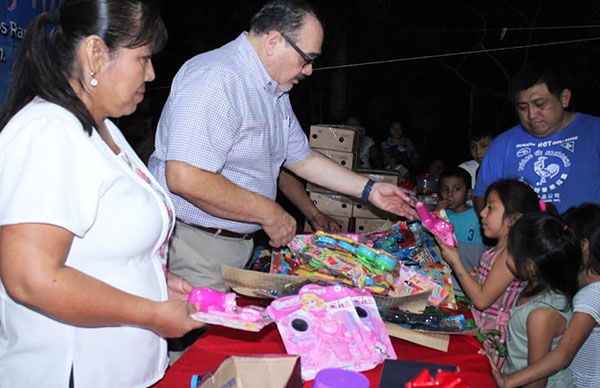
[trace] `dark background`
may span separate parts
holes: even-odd
[[[600,40],[559,44],[565,41],[600,38],[600,2],[589,0],[568,2],[534,0],[460,1],[442,0],[406,1],[377,0],[313,1],[325,18],[325,39],[322,56],[315,66],[314,74],[290,92],[295,112],[305,129],[316,123],[340,124],[349,116],[357,116],[369,135],[377,141],[385,140],[390,121],[399,120],[405,124],[405,132],[425,158],[441,158],[451,165],[469,159],[467,129],[471,127],[488,128],[500,132],[515,124],[516,117],[507,97],[508,80],[525,63],[548,62],[565,71],[570,77],[574,94],[572,105],[575,110],[598,115],[600,86]],[[160,3],[169,34],[168,46],[154,60],[157,79],[148,86],[147,98],[134,116],[120,120],[120,125],[142,155],[147,158],[151,152],[155,127],[175,72],[186,60],[199,53],[221,46],[247,30],[251,16],[264,4],[264,0],[164,1]],[[390,60],[391,62],[332,69],[328,67]],[[486,50],[494,51],[444,56],[439,55]],[[530,46],[512,50],[516,46]]]

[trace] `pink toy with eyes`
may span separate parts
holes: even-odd
[[[236,297],[235,293],[225,293],[209,288],[195,288],[190,293],[188,297],[189,303],[198,306],[199,311],[208,312],[211,310],[216,311],[234,311],[237,307],[236,300],[235,302]]]
[[[280,298],[273,301],[267,310],[276,322],[288,354],[296,354],[301,356],[302,375],[304,379],[312,379],[318,371],[324,368],[334,367],[360,371],[371,369],[386,358],[395,358],[393,350],[386,352],[387,348],[380,339],[384,334],[389,344],[389,338],[381,321],[381,327],[376,327],[369,322],[363,322],[358,314],[352,297],[371,299],[373,307],[375,303],[370,294],[346,288],[338,285],[325,287],[309,284],[301,288],[298,295]]]
[[[440,239],[444,244],[452,247],[456,247],[456,240],[454,236],[454,227],[451,223],[439,218],[433,214],[431,214],[422,202],[416,202],[416,208],[422,223],[432,234]]]
[[[225,293],[208,288],[195,288],[190,293],[188,297],[188,302],[197,306],[199,311],[192,315],[193,318],[204,322],[251,331],[258,331],[267,324],[273,322],[266,312],[264,308],[257,306],[253,306],[241,307],[237,306],[235,293]]]

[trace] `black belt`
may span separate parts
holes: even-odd
[[[198,229],[216,236],[221,236],[233,238],[237,238],[241,239],[248,240],[252,239],[255,233],[249,233],[243,234],[230,231],[225,229],[217,228],[206,227],[197,225],[187,224],[188,225]]]

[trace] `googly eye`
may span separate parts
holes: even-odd
[[[297,331],[303,332],[308,330],[308,324],[305,320],[301,319],[294,319],[291,323],[292,328],[293,328]]]
[[[363,308],[359,306],[355,306],[355,309],[357,313],[360,318],[366,318],[368,316],[368,312]]]

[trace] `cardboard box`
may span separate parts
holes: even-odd
[[[313,148],[313,150],[320,153],[329,158],[333,160],[339,164],[351,170],[356,166],[357,156],[356,152],[346,152],[333,150],[329,149]]]
[[[331,194],[315,192],[310,192],[309,195],[310,198],[318,209],[325,214],[333,216],[348,217],[348,218],[352,216],[353,208],[353,200],[348,197],[338,194]]]
[[[256,293],[257,290],[273,290],[280,293],[294,283],[305,283],[309,278],[302,276],[273,274],[237,268],[222,264],[221,267],[221,273],[225,286],[232,288],[237,294],[253,297],[265,297],[264,293]],[[394,309],[399,308],[403,310],[419,313],[423,311],[429,303],[428,300],[432,292],[431,288],[416,294],[398,297],[393,297],[373,295],[379,309]]]
[[[358,127],[354,127],[341,125],[333,125],[321,124],[319,125],[312,125],[310,129],[309,139],[309,143],[311,147],[341,151],[346,152],[355,152],[358,148],[358,144],[362,135],[363,129]]]
[[[394,223],[394,221],[387,219],[362,218],[355,218],[354,220],[356,233],[366,234],[378,231],[388,230]]]
[[[214,374],[205,378],[199,388],[303,388],[303,382],[301,376],[300,360],[299,356],[293,355],[262,355],[260,356],[232,356],[225,359]]]
[[[306,192],[310,192],[333,195],[340,194],[338,193],[330,190],[318,185],[314,184],[310,182],[307,182],[306,187]]]
[[[398,216],[392,213],[384,211],[369,203],[365,203],[357,201],[355,201],[353,208],[352,216],[356,218],[384,219],[397,220]]]
[[[400,176],[397,172],[393,172],[381,170],[370,170],[360,169],[355,172],[363,176],[365,176],[377,182],[385,182],[390,183],[395,185],[399,185],[400,181]]]
[[[353,233],[354,230],[352,222],[351,223],[352,219],[348,217],[331,216],[329,216],[335,220],[340,228],[340,232],[343,233]],[[307,219],[305,222],[304,228],[304,232],[311,233],[315,232],[314,231],[314,230],[310,224]]]

